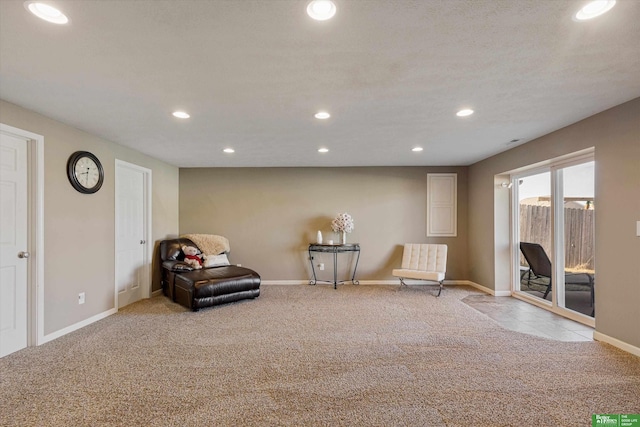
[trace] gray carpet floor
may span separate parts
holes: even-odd
[[[128,306],[116,314],[42,346],[27,349],[0,359],[0,426],[472,426],[590,426],[592,413],[640,413],[640,358],[598,342],[560,342],[507,330],[463,302],[464,297],[479,293],[468,287],[448,287],[438,299],[433,288],[385,286],[286,286],[262,286],[260,298],[206,309],[194,314],[160,296]]]

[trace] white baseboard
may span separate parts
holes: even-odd
[[[260,285],[305,285],[309,284],[309,280],[263,280]],[[400,285],[399,280],[362,280],[358,281],[360,285]],[[412,285],[429,285],[435,283],[420,281],[405,280],[405,283]],[[466,281],[445,281],[444,285],[463,285],[468,284]],[[350,279],[343,283],[350,284]],[[322,281],[318,283],[333,283],[331,282],[326,282]]]
[[[444,280],[444,286],[457,285],[464,285],[473,287],[485,293],[498,297],[511,296],[511,291],[496,291],[468,280]],[[309,280],[265,280],[260,283],[266,285],[304,285],[309,284]],[[360,280],[359,285],[400,285],[399,280],[395,279],[396,280]],[[431,282],[416,280],[405,280],[405,283],[409,285],[433,285],[437,282]],[[346,284],[350,284],[351,282],[347,280]]]
[[[91,317],[82,321],[69,326],[52,333],[46,335],[42,337],[42,341],[37,344],[40,345],[51,341],[77,330],[89,325],[90,324],[116,313],[118,309],[114,308],[109,310]]]
[[[467,285],[471,286],[481,291],[494,296],[499,297],[503,297],[510,296],[512,295],[511,291],[496,291],[471,281],[465,281]]]
[[[394,280],[360,280],[359,283],[361,285],[395,285],[400,286],[400,282],[398,278]],[[406,279],[403,281],[408,285],[424,285],[431,286],[439,284],[434,281],[426,281]],[[464,285],[469,284],[465,281],[453,280],[445,280],[443,285]]]
[[[263,285],[305,285],[309,284],[309,280],[264,280],[260,283]],[[453,285],[466,285],[475,287],[487,293],[494,295],[494,291],[476,284],[467,280],[444,280],[444,286]],[[359,280],[359,285],[401,285],[398,279],[395,280]],[[409,285],[433,285],[438,283],[436,282],[432,282],[416,280],[405,280],[405,283]],[[504,296],[511,296],[510,292],[506,292]],[[345,284],[350,284],[352,281],[346,281]],[[325,283],[324,281],[319,283]]]
[[[152,290],[151,297],[155,297],[163,294],[163,290],[162,289],[158,289],[160,290],[153,291]]]
[[[593,335],[594,340],[600,341],[609,344],[622,350],[630,353],[636,356],[640,357],[640,348],[627,343],[617,339],[604,334],[594,330]]]
[[[359,283],[361,285],[395,285],[399,286],[400,284],[399,280],[395,279],[397,280],[360,280]],[[404,281],[409,284],[413,284],[414,283],[409,283],[409,281]],[[423,284],[426,282],[422,282]]]
[[[309,284],[309,280],[263,280],[262,282],[261,280],[261,285],[305,285]]]

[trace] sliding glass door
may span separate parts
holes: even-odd
[[[591,161],[557,169],[558,183],[560,193],[557,198],[562,201],[562,207],[556,214],[558,218],[557,222],[562,226],[557,229],[557,235],[561,240],[558,244],[562,250],[562,270],[557,272],[559,279],[564,279],[561,287],[558,279],[558,306],[589,316],[594,317],[595,313],[595,254],[594,223],[595,215],[594,192],[594,162]]]
[[[594,257],[595,250],[594,229],[595,210],[594,187],[594,164],[592,152],[590,154],[555,162],[550,162],[545,166],[511,175],[512,201],[513,271],[515,295],[573,319],[590,324],[595,316],[595,285],[596,281]]]
[[[517,268],[519,279],[516,283],[516,290],[524,292],[531,297],[551,301],[551,265],[546,263],[545,256],[551,257],[553,253],[552,236],[552,215],[550,199],[551,189],[551,172],[547,169],[526,175],[520,175],[513,182],[514,195],[517,201],[515,208],[518,222],[517,233]]]

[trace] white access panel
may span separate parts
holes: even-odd
[[[439,173],[435,174],[427,174],[427,237],[453,237],[457,236],[457,174],[453,173]]]

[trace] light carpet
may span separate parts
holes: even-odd
[[[191,313],[162,296],[138,302],[105,319],[39,347],[29,348],[0,359],[0,426],[482,426],[591,426],[591,414],[640,413],[640,358],[599,342],[559,342],[506,330],[485,315],[464,304],[462,298],[479,293],[468,287],[447,287],[438,299],[433,288],[385,286],[289,286],[262,286],[261,297]]]

